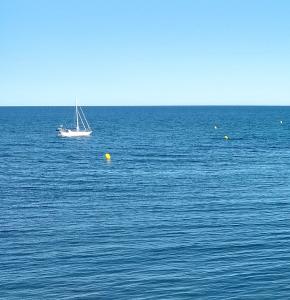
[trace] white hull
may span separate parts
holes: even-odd
[[[70,130],[60,129],[59,132],[59,136],[64,137],[87,137],[91,135],[92,131],[84,131]]]

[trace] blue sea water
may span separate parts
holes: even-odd
[[[73,118],[73,107],[39,107],[7,108],[1,107],[0,112],[1,137],[0,153],[0,299],[231,299],[289,299],[290,291],[290,107],[150,107],[112,108],[88,107],[84,110],[94,131],[91,138],[58,138],[55,130],[59,125]],[[108,162],[103,158],[107,151],[113,158]],[[231,138],[227,141],[223,139],[225,135]]]

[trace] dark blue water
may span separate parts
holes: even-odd
[[[0,299],[220,299],[289,299],[290,291],[290,107],[227,107],[85,108],[86,114],[94,130],[92,138],[68,139],[56,137],[55,127],[73,117],[73,108],[0,108],[1,141],[0,152]],[[107,152],[111,152],[112,162],[106,162],[103,155]],[[229,135],[230,141],[224,141],[224,135]]]

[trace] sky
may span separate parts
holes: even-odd
[[[111,105],[290,105],[290,1],[284,0],[87,0],[0,0],[0,106],[15,105],[73,105],[76,95],[82,105],[106,106]]]

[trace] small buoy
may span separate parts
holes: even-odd
[[[215,125],[214,128],[215,129],[219,128]]]
[[[111,156],[110,153],[106,153],[105,156],[106,160],[111,160]]]
[[[225,140],[229,140],[229,138],[226,134],[224,137]]]
[[[283,124],[283,121],[280,121],[280,124]]]

